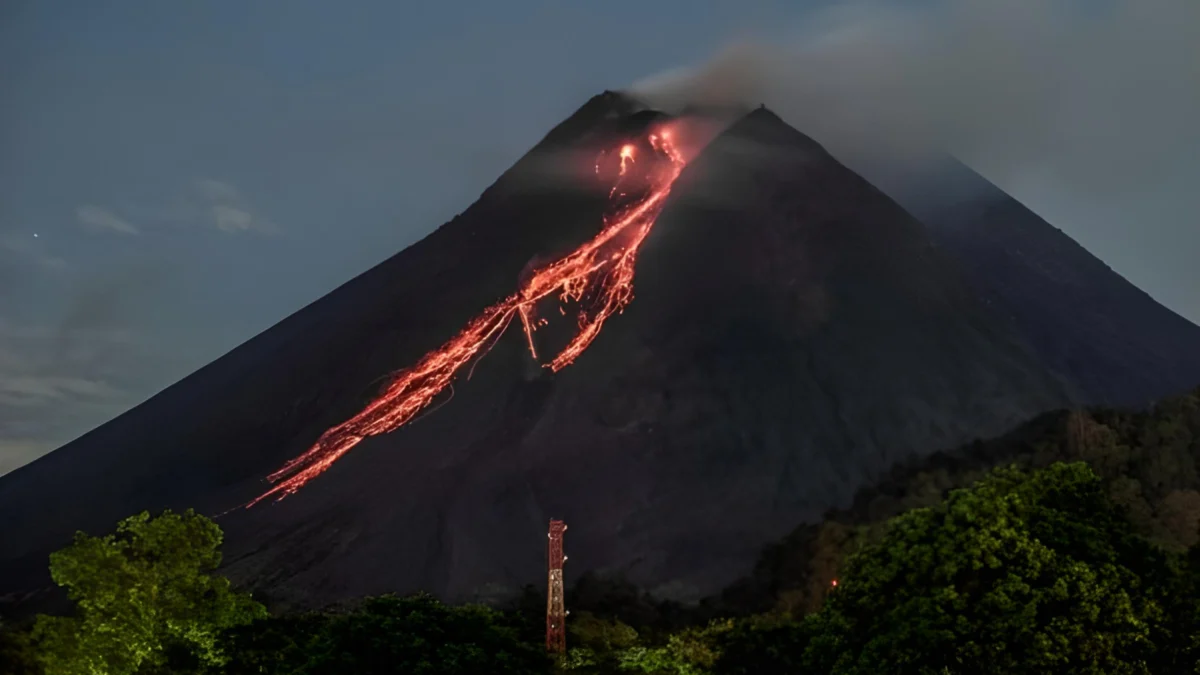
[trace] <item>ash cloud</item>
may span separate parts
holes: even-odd
[[[1200,4],[1192,0],[1117,0],[1087,5],[1056,0],[952,0],[917,10],[866,4],[842,6],[821,15],[784,41],[733,43],[705,65],[663,73],[634,84],[632,92],[657,106],[671,108],[694,102],[709,104],[764,103],[842,158],[906,155],[917,158],[928,151],[950,151],[1002,185],[1031,172],[1081,193],[1134,192],[1195,165],[1200,153],[1200,50]]]

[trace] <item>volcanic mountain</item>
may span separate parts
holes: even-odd
[[[314,606],[363,594],[424,589],[450,599],[484,597],[544,579],[546,522],[551,517],[567,520],[568,577],[590,569],[618,572],[644,588],[685,600],[707,594],[746,572],[764,544],[837,505],[898,462],[1004,431],[1025,418],[1073,402],[1072,385],[1047,367],[1018,326],[993,309],[955,259],[936,245],[926,225],[766,108],[747,113],[685,157],[666,135],[675,121],[622,95],[605,92],[558,125],[458,218],[122,416],[0,480],[0,594],[46,587],[46,556],[79,529],[98,533],[140,509],[189,508],[223,516],[227,573],[285,606]],[[645,183],[622,188],[628,168]],[[634,298],[623,275],[635,267]],[[242,508],[271,489],[270,499]]]

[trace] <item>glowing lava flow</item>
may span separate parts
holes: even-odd
[[[483,311],[449,342],[424,356],[417,364],[398,373],[381,394],[354,417],[326,431],[311,448],[268,477],[276,485],[246,505],[251,506],[273,495],[280,499],[294,493],[367,437],[388,433],[409,422],[452,384],[457,372],[468,363],[485,355],[511,323],[514,315],[519,316],[533,359],[539,359],[533,334],[540,323],[535,312],[537,303],[557,292],[561,301],[588,305],[578,314],[578,332],[554,359],[543,365],[556,373],[570,364],[592,344],[608,318],[622,311],[631,300],[637,251],[655,222],[685,162],[666,127],[648,135],[649,162],[637,162],[638,147],[627,143],[620,148],[618,173],[609,197],[615,201],[635,192],[642,196],[628,204],[614,206],[598,235],[568,255],[536,271],[517,292]],[[641,181],[642,185],[629,185],[629,181]]]

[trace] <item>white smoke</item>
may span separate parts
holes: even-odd
[[[633,92],[656,105],[668,108],[690,102],[716,104],[761,102],[838,154],[947,149],[1001,184],[1016,174],[1035,174],[1086,194],[1140,189],[1200,163],[1200,0],[1114,0],[1086,3],[1061,0],[948,0],[917,10],[861,4],[843,6],[821,15],[784,41],[733,44],[703,66],[664,73],[634,84]]]

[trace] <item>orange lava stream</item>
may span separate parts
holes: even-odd
[[[556,373],[570,364],[594,342],[607,319],[623,310],[633,298],[633,282],[637,252],[657,219],[686,161],[673,143],[670,130],[661,130],[648,136],[651,157],[645,172],[629,172],[636,163],[636,146],[627,143],[619,149],[619,170],[609,198],[625,196],[626,181],[638,178],[645,182],[643,198],[605,217],[605,226],[597,236],[566,256],[536,271],[517,292],[483,311],[451,340],[423,357],[417,364],[400,372],[376,398],[354,417],[326,431],[309,450],[293,459],[267,478],[276,485],[247,504],[247,508],[273,496],[280,499],[293,494],[367,437],[388,433],[411,421],[453,383],[457,373],[465,365],[484,356],[518,315],[533,359],[539,360],[533,332],[546,321],[536,319],[536,303],[558,292],[560,301],[589,305],[578,313],[578,332],[554,359],[543,365]]]

